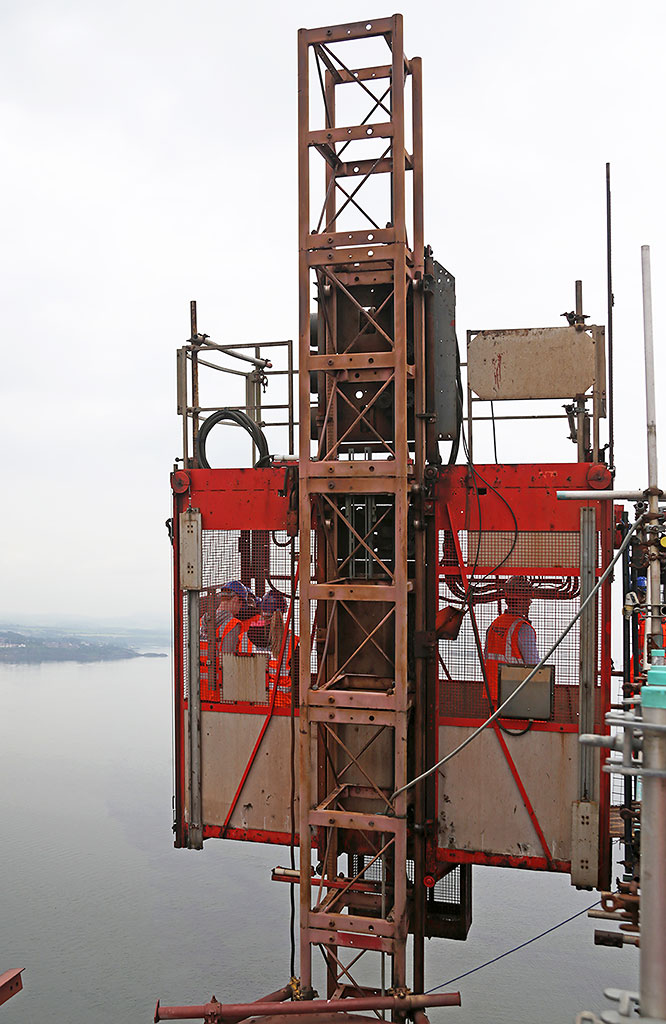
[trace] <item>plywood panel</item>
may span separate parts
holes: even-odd
[[[464,750],[443,767],[438,782],[438,830],[440,847],[519,857],[543,857],[543,851],[494,731],[486,730]],[[533,731],[517,737],[504,736],[554,859],[569,860],[571,851],[571,802],[577,798],[577,734]],[[441,726],[439,730],[440,757],[457,746],[473,731],[471,727]]]
[[[203,711],[202,716],[202,792],[203,820],[205,825],[222,825],[265,719],[260,715],[227,714]],[[255,829],[282,832],[290,832],[290,717],[274,716],[270,722],[229,824],[230,828]],[[296,758],[298,754],[298,726],[296,722]],[[295,817],[298,822],[298,799],[296,799]]]
[[[252,703],[264,703],[267,699],[267,686],[266,682],[268,662],[268,655],[257,653],[250,656],[238,655],[234,653],[223,653],[221,657],[221,685],[225,700]]]
[[[591,330],[577,330],[573,326],[514,330],[491,330],[479,332],[471,338],[468,347],[468,370],[470,386],[480,398],[490,400],[520,399],[569,398],[586,392],[594,383],[596,366],[595,337]]]

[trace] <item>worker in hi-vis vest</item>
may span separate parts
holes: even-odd
[[[528,665],[536,665],[539,661],[535,630],[529,619],[528,614],[532,599],[532,584],[526,577],[515,577],[506,581],[503,588],[507,609],[493,621],[487,631],[484,652],[485,667],[492,701],[496,702],[498,697],[499,664]]]
[[[255,649],[248,633],[251,619],[255,611],[256,601],[253,594],[239,581],[231,581],[224,585],[218,596],[218,602],[214,612],[215,632],[215,671],[209,675],[209,631],[212,627],[209,614],[204,615],[200,624],[199,658],[200,662],[200,680],[202,700],[210,700],[219,701],[222,697],[220,686],[223,654],[252,655]]]
[[[249,626],[255,611],[256,597],[239,581],[231,581],[223,586],[218,596],[218,601],[215,611],[215,631],[218,653],[235,653],[250,654],[253,650],[253,645],[248,635]],[[206,629],[209,624],[202,620],[200,634],[201,638],[206,636]]]
[[[267,683],[269,699],[272,695],[273,689],[276,688],[275,701],[276,705],[288,706],[291,702],[291,663],[294,650],[294,634],[290,627],[285,638],[284,615],[288,607],[288,602],[284,595],[274,588],[261,599],[260,609],[268,630],[268,645],[270,652],[267,676]]]

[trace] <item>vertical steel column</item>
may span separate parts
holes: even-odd
[[[642,712],[647,724],[657,726],[656,730],[646,729],[644,733],[643,763],[644,767],[641,825],[641,935],[640,1006],[641,1016],[666,1020],[666,882],[664,871],[666,860],[666,733],[657,730],[666,728],[666,686],[660,684],[663,670],[649,669],[648,685],[641,690]],[[650,523],[653,528],[658,518],[659,506],[655,387],[650,254],[649,246],[641,246],[642,268],[648,464],[648,486]],[[660,562],[653,551],[650,559],[648,576],[649,632],[653,648],[661,648],[663,643],[660,612]],[[659,772],[661,777],[648,773]]]
[[[188,615],[187,648],[188,713],[187,722],[188,762],[188,848],[202,849],[201,760],[201,718],[199,640],[200,618],[200,592],[202,585],[202,548],[201,515],[198,509],[188,507],[179,517],[180,558],[179,571],[180,590],[187,592],[187,611]]]
[[[187,655],[188,673],[188,719],[190,820],[188,827],[188,846],[192,849],[199,849],[203,848],[202,831],[201,771],[201,710],[200,687],[199,638],[200,606],[200,595],[198,591],[190,590],[187,595],[188,617]]]
[[[412,189],[414,216],[414,264],[416,283],[413,292],[414,330],[415,488],[418,498],[415,515],[415,564],[414,577],[415,599],[415,635],[425,638],[427,629],[427,605],[436,591],[428,569],[432,546],[430,534],[434,531],[434,518],[425,519],[425,469],[429,410],[427,404],[425,335],[425,298],[423,284],[425,269],[425,251],[422,195],[423,187],[422,65],[421,58],[415,57],[410,62],[412,77],[412,128],[414,135]],[[413,846],[414,874],[412,927],[413,935],[413,991],[423,993],[425,981],[425,945],[424,941],[426,906],[425,869],[426,841],[426,788],[418,785],[414,797],[414,825]],[[425,644],[419,646],[415,663],[414,719],[414,773],[420,774],[427,768],[426,737],[426,713],[428,682],[428,663],[426,655],[431,649]]]
[[[650,252],[649,246],[641,246],[645,364],[648,480],[649,509],[651,526],[656,523],[659,513],[659,499],[657,445],[653,331]],[[660,610],[661,568],[658,558],[652,557],[649,564],[648,575],[648,597],[649,615],[647,633],[652,639],[652,647],[661,648],[663,641]]]
[[[666,730],[666,718],[666,686],[652,685],[653,668],[648,673],[648,684],[642,688],[642,716],[647,726],[654,725],[656,730],[645,728],[643,740],[643,765],[645,772],[642,782],[641,847],[641,892],[640,925],[641,952],[640,965],[640,1016],[658,1020],[666,1020],[666,874],[664,866],[666,862]],[[660,772],[661,777],[647,773]]]
[[[312,512],[305,473],[310,460],[310,382],[308,369],[310,360],[310,285],[307,253],[309,228],[310,150],[306,142],[309,126],[309,67],[307,32],[299,29],[298,38],[298,125],[299,233],[299,477],[300,499],[299,524],[299,565],[303,567],[300,577],[299,631],[301,639],[299,694],[299,826],[300,904],[300,970],[301,984],[307,991],[311,986],[312,974],[310,948],[307,930],[311,898],[311,853],[312,833],[308,813],[312,800],[311,757],[307,697],[311,683],[310,604],[309,585],[311,553],[311,528]]]
[[[588,734],[594,732],[594,716],[597,630],[596,625],[597,615],[596,602],[592,601],[583,611],[580,618],[580,675],[579,698],[579,734]],[[596,513],[593,507],[581,507],[580,512],[580,600],[582,604],[593,590],[596,580],[597,548]],[[597,799],[595,780],[595,762],[598,758],[598,752],[592,747],[579,743],[579,774],[578,799],[584,801],[593,801]]]
[[[407,883],[407,813],[412,794],[392,795],[407,782],[409,722],[424,689],[423,668],[410,669],[409,616],[424,629],[423,564],[410,573],[409,536],[410,495],[419,491],[424,469],[423,238],[420,62],[404,61],[401,17],[395,17],[299,32],[299,96],[300,546],[300,791],[301,985],[308,990],[312,984],[311,947],[322,949],[333,991],[344,994],[356,984],[344,959],[347,950],[392,956],[392,986],[406,986],[406,943],[410,925]],[[369,67],[352,64],[355,44],[372,36],[387,41],[391,64]],[[323,202],[310,222],[310,155],[319,155],[325,162]],[[337,124],[335,93],[342,86],[364,102],[356,123]],[[363,203],[383,201],[363,186],[377,174],[390,174],[390,209],[369,214]],[[310,54],[322,94],[324,127],[311,127]],[[412,154],[405,150],[405,79],[414,69]],[[318,287],[318,346],[312,351],[310,336],[310,296],[313,279]],[[310,374],[322,380],[314,439],[311,435]],[[310,611],[316,601],[318,656],[313,676]],[[314,524],[319,542],[315,580],[310,579],[310,532]],[[413,171],[413,219],[406,218],[406,170]],[[312,839],[318,847],[322,884],[311,879]],[[344,878],[336,869],[341,854],[360,869]],[[412,561],[425,563],[424,541],[416,538]],[[422,953],[418,953],[417,983],[422,987]],[[335,887],[324,886],[325,877],[335,877]],[[364,873],[374,863],[380,876]],[[368,143],[375,144],[364,158],[362,148]],[[412,388],[417,411],[407,400]]]
[[[197,466],[197,442],[199,430],[199,390],[198,367],[198,351],[196,346],[198,334],[196,301],[192,300],[190,304],[192,349],[191,356],[192,396],[192,455],[193,465]],[[184,459],[183,468],[187,468],[186,452],[184,452]]]

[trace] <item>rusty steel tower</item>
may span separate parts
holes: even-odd
[[[406,943],[410,926],[415,932],[415,989],[423,991],[423,908],[409,904],[407,880],[409,795],[397,793],[423,758],[422,743],[412,752],[409,733],[423,737],[423,679],[410,653],[410,634],[424,632],[425,531],[409,529],[411,499],[422,490],[425,461],[422,132],[421,61],[404,57],[402,16],[299,32],[298,42],[300,419],[299,469],[301,565],[316,564],[316,578],[300,577],[300,852],[301,984],[311,987],[313,947],[320,949],[326,962],[329,996],[359,987],[341,950],[355,951],[354,961],[388,955],[391,962],[390,982],[377,971],[376,989],[406,987]],[[368,40],[383,44],[383,62],[359,66],[358,54],[366,52]],[[314,836],[320,853],[320,885],[311,883],[311,845]],[[381,885],[371,892],[363,884],[374,868]],[[423,858],[413,850],[417,893]],[[311,413],[313,388],[320,398]]]

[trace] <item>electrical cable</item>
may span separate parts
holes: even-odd
[[[514,525],[514,535],[512,543],[508,552],[498,564],[478,581],[479,584],[490,576],[495,575],[500,568],[506,563],[511,556],[517,543],[519,530],[517,518],[514,511],[509,503],[499,490],[487,481],[478,471],[474,466],[473,471],[478,478],[491,490],[495,493],[506,506],[513,519]]]
[[[440,984],[428,990],[425,994],[430,994],[440,989],[459,981],[480,970],[497,962],[505,957],[518,951],[569,923],[573,920],[587,913],[592,909],[600,904],[600,899],[596,902],[555,925],[484,963],[454,978]]]
[[[197,455],[199,466],[205,469],[211,469],[206,456],[206,443],[209,433],[216,424],[226,421],[232,422],[246,430],[250,435],[259,453],[259,457],[254,468],[267,464],[271,459],[266,438],[260,426],[242,410],[223,408],[205,418],[200,428],[197,439]]]
[[[575,615],[545,655],[513,692],[497,709],[489,718],[452,751],[428,769],[391,794],[391,800],[412,787],[435,772],[472,742],[484,729],[495,721],[505,709],[533,678],[539,669],[543,667],[551,656],[571,630],[587,606],[596,595],[609,576],[616,563],[621,557],[634,533],[647,517],[649,513],[643,513],[629,529],[619,549],[587,597],[583,602]]]

